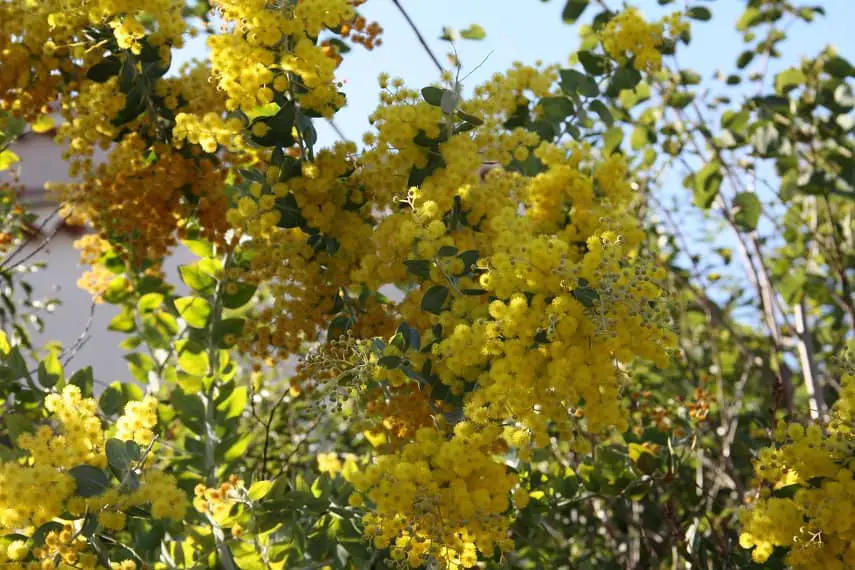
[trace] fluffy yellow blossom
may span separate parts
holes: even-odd
[[[647,22],[637,8],[630,7],[620,12],[606,24],[601,33],[603,47],[608,55],[622,62],[631,57],[633,67],[640,71],[655,72],[661,68],[662,55],[660,49],[666,37],[674,38],[689,26],[681,18],[678,12],[658,22]]]
[[[825,430],[820,425],[779,424],[775,432],[777,444],[761,450],[755,464],[755,485],[765,490],[741,515],[742,531],[739,545],[752,550],[752,558],[759,563],[764,563],[778,546],[788,549],[786,561],[794,570],[845,569],[855,565],[855,474],[851,453],[855,431],[852,412],[855,407],[855,377],[846,374],[843,379],[840,397],[831,412],[831,420]]]

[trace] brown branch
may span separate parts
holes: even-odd
[[[429,56],[440,73],[442,73],[444,70],[438,59],[419,30],[415,23],[398,0],[392,0],[394,5],[395,5],[404,17],[420,43]]]

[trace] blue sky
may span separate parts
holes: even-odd
[[[438,39],[444,25],[462,29],[476,22],[486,29],[487,37],[480,41],[461,41],[456,45],[466,73],[489,55],[486,61],[467,81],[467,87],[485,81],[495,72],[504,70],[515,61],[531,63],[540,58],[547,63],[563,63],[578,44],[577,27],[564,24],[560,18],[564,0],[400,0],[444,64],[449,44]],[[377,20],[384,28],[384,45],[370,53],[358,46],[347,55],[340,71],[350,103],[337,115],[336,122],[349,138],[358,140],[368,127],[367,116],[377,103],[377,76],[382,71],[404,79],[408,86],[419,88],[438,80],[435,68],[391,0],[370,0],[359,9],[370,20]],[[680,64],[692,68],[709,77],[719,65],[725,70],[732,69],[734,60],[743,49],[741,37],[733,26],[745,5],[745,0],[694,1],[710,8],[715,16],[710,22],[693,22],[693,41],[689,47],[681,46]],[[810,3],[824,5],[827,16],[809,25],[802,24],[792,25],[783,60],[793,62],[802,54],[814,54],[826,44],[833,42],[843,55],[855,56],[855,0],[833,0]],[[205,57],[204,38],[199,38],[188,45],[179,60]],[[636,0],[633,4],[641,8],[650,18],[664,11],[655,0]],[[318,124],[321,142],[332,142],[334,134],[326,124]],[[679,1],[667,6],[668,10],[678,9],[684,3]],[[595,12],[595,7],[589,7],[584,19]],[[618,2],[610,0],[609,4],[617,8]]]

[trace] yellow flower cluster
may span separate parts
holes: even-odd
[[[318,453],[317,458],[318,468],[322,473],[326,473],[333,477],[340,474],[347,478],[357,469],[356,456],[352,454],[346,454],[342,457],[332,451],[331,453]]]
[[[353,331],[389,337],[402,319],[420,333],[420,342],[403,350],[386,345],[382,357],[407,367],[379,365],[378,356],[328,356],[332,373],[310,380],[301,387],[350,398],[370,381],[382,388],[360,395],[367,408],[366,434],[381,454],[356,485],[377,508],[370,525],[382,544],[397,545],[396,555],[417,565],[432,557],[446,567],[471,565],[479,551],[490,556],[495,546],[506,547],[507,511],[515,482],[504,466],[505,454],[525,462],[556,434],[567,439],[626,427],[626,414],[621,397],[625,364],[640,356],[663,366],[674,335],[664,327],[661,278],[636,252],[642,236],[632,209],[634,197],[625,160],[617,155],[601,156],[587,145],[544,143],[534,131],[501,127],[524,101],[559,95],[556,69],[519,66],[476,89],[476,98],[458,104],[484,124],[457,133],[447,127],[448,114],[399,82],[381,78],[384,102],[371,118],[377,131],[365,137],[366,149],[358,158],[346,143],[321,152],[296,175],[283,179],[282,168],[268,164],[264,181],[252,183],[227,216],[253,254],[240,279],[266,284],[272,294],[271,306],[258,310],[239,346],[261,358],[292,353],[333,319],[336,296],[349,311]],[[438,509],[407,507],[414,499],[403,494],[396,465],[421,464],[413,474],[415,488],[461,488],[479,500],[460,501],[442,493],[422,504],[439,501]],[[443,459],[449,452],[479,463],[489,478],[471,480],[447,470]],[[372,303],[354,293],[409,282],[413,284],[396,303]],[[282,227],[277,222],[283,200],[305,220],[299,227]],[[461,411],[469,434],[456,436],[444,414]],[[425,297],[438,288],[444,291],[434,313],[422,309]],[[435,166],[416,188],[409,184],[413,170]],[[523,175],[519,165],[529,160],[540,166],[537,175]],[[498,164],[482,177],[481,167],[485,158]],[[587,451],[588,438],[577,437],[576,449]],[[335,247],[312,245],[320,235]],[[528,496],[524,490],[515,493],[519,507]],[[448,527],[438,525],[436,512],[442,512]],[[419,140],[437,140],[433,150]],[[411,267],[422,267],[416,280]]]
[[[153,440],[155,436],[153,429],[158,422],[157,411],[158,401],[153,397],[147,396],[141,401],[132,401],[127,404],[123,414],[116,423],[116,430],[113,437],[125,441],[133,441],[142,446],[148,446]]]
[[[34,433],[23,433],[18,437],[17,446],[26,453],[24,459],[0,463],[0,530],[15,531],[38,526],[61,517],[66,512],[81,518],[87,513],[98,513],[98,521],[105,529],[122,530],[125,526],[127,509],[150,504],[152,516],[158,519],[182,520],[186,507],[186,499],[174,477],[158,470],[146,469],[141,474],[139,487],[129,490],[116,486],[106,489],[101,495],[86,497],[76,496],[76,483],[69,470],[80,465],[88,465],[100,469],[107,467],[106,438],[94,399],[82,397],[79,387],[67,385],[60,394],[49,394],[44,402],[50,423],[39,426]],[[152,429],[156,423],[155,408],[156,402],[152,397],[140,402],[130,402],[118,422],[118,436],[149,445],[153,436]],[[68,545],[69,550],[58,550],[64,558],[66,552],[79,552]],[[58,544],[72,545],[60,537]]]
[[[224,193],[212,191],[223,186],[226,173],[211,160],[184,156],[180,151],[163,144],[153,150],[157,156],[151,161],[145,161],[146,144],[137,134],[127,136],[113,148],[107,163],[99,165],[95,176],[87,177],[84,182],[55,186],[67,211],[86,222],[103,236],[109,238],[119,254],[135,268],[145,268],[147,263],[159,263],[180,238],[177,232],[187,224],[187,220],[194,218],[203,222],[203,235],[215,243],[222,243],[227,228],[225,219],[227,200]]]
[[[794,423],[780,423],[775,432],[776,445],[762,450],[755,464],[755,484],[759,488],[759,498],[741,513],[742,532],[739,543],[745,548],[752,548],[752,558],[759,563],[764,563],[778,546],[788,549],[786,563],[795,570],[842,570],[855,567],[855,465],[852,452],[855,439],[855,377],[848,375],[843,378],[843,388],[831,414],[831,420],[826,428],[814,424],[807,427]]]
[[[306,0],[284,6],[264,0],[219,0],[215,4],[226,21],[233,24],[232,33],[213,36],[209,41],[213,75],[227,96],[228,110],[242,109],[251,112],[255,107],[273,102],[276,93],[288,92],[304,106],[330,116],[343,104],[343,96],[338,93],[333,75],[338,62],[316,43],[317,36],[325,29],[334,29],[353,21],[354,11],[348,0]]]
[[[33,557],[37,560],[29,562],[23,562],[31,552],[25,541],[18,540],[9,544],[5,551],[0,550],[0,562],[5,570],[70,570],[74,569],[93,570],[106,570],[99,562],[97,555],[84,551],[87,545],[86,539],[76,531],[72,525],[65,525],[61,531],[51,531],[46,534],[43,545],[32,549]],[[111,570],[137,570],[138,564],[130,559],[111,563]]]
[[[17,443],[20,448],[29,452],[33,464],[49,466],[58,469],[66,470],[81,464],[87,464],[100,468],[105,468],[107,464],[104,452],[105,438],[100,419],[96,416],[97,404],[92,398],[83,398],[79,389],[75,386],[67,386],[61,394],[49,394],[45,400],[45,408],[61,426],[61,433],[55,433],[53,428],[48,425],[41,425],[34,434],[25,433],[19,436]]]
[[[193,506],[199,512],[205,514],[210,514],[216,521],[221,521],[227,517],[232,507],[240,498],[240,490],[244,488],[243,481],[239,479],[236,475],[232,475],[229,479],[218,487],[214,488],[208,488],[203,483],[196,486],[194,492]]]
[[[364,471],[350,476],[354,486],[376,505],[376,512],[365,517],[365,532],[378,548],[391,548],[393,560],[407,560],[411,567],[419,567],[430,559],[440,561],[444,568],[471,568],[477,563],[479,551],[488,557],[493,555],[496,548],[506,551],[513,547],[506,536],[510,520],[505,513],[508,509],[510,492],[518,482],[516,476],[507,472],[504,466],[493,459],[493,455],[500,446],[501,429],[496,426],[482,428],[464,421],[456,425],[450,441],[435,429],[423,428],[416,433],[413,442],[403,447],[399,454],[382,456]]]
[[[601,33],[602,45],[607,54],[621,62],[631,58],[633,67],[640,71],[655,72],[661,68],[662,55],[660,49],[665,38],[675,38],[688,28],[688,23],[682,19],[680,13],[676,12],[658,22],[647,22],[637,8],[629,7],[619,13],[607,23]]]
[[[183,15],[184,2],[177,0],[147,0],[140,2],[128,0],[93,0],[71,4],[60,0],[50,0],[35,4],[23,1],[4,2],[0,7],[0,58],[4,62],[0,74],[0,108],[29,119],[45,112],[47,104],[56,98],[57,92],[65,77],[74,87],[78,77],[84,76],[88,68],[109,52],[108,41],[103,41],[94,47],[86,45],[84,30],[99,27],[110,30],[119,48],[135,54],[141,53],[143,40],[155,48],[161,48],[161,58],[168,62],[169,46],[182,47],[186,25]]]

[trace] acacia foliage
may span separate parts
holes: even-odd
[[[381,102],[361,143],[320,144],[314,121],[332,118],[346,101],[334,74],[350,48],[379,46],[382,28],[358,14],[360,2],[337,0],[125,3],[106,1],[75,6],[10,2],[0,5],[2,168],[15,167],[14,140],[27,128],[46,129],[51,108],[63,115],[57,132],[78,182],[53,186],[67,218],[95,229],[78,243],[90,270],[80,281],[98,300],[120,308],[109,329],[125,334],[129,382],[96,387],[97,370],[73,369],[73,349],[30,347],[21,306],[37,308],[18,270],[29,217],[17,206],[14,182],[4,187],[4,265],[3,415],[0,514],[6,565],[25,568],[368,568],[385,566],[459,568],[847,568],[852,562],[852,395],[847,347],[855,322],[853,278],[852,64],[829,48],[790,67],[778,63],[787,28],[823,17],[822,7],[751,0],[736,24],[746,46],[729,74],[679,68],[676,56],[716,6],[688,5],[654,14],[579,0],[565,3],[564,20],[584,23],[571,67],[517,65],[467,93],[456,57],[436,84],[413,90],[385,75],[380,78]],[[173,51],[198,31],[209,33],[210,59],[168,74]],[[181,242],[199,258],[180,269],[183,294],[163,278],[162,260]],[[458,36],[484,40],[485,29],[474,24]],[[674,173],[686,189],[672,205]],[[98,147],[108,150],[103,164],[92,162]]]

